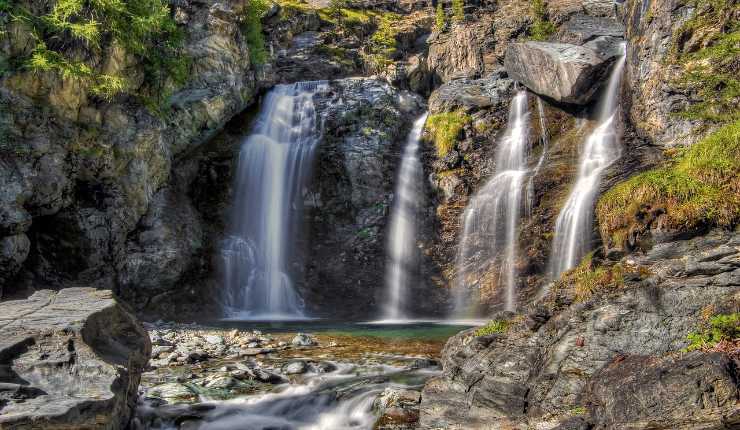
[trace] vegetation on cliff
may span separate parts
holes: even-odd
[[[592,296],[595,292],[622,287],[624,283],[625,268],[620,264],[609,266],[600,265],[594,258],[593,252],[584,257],[579,265],[564,274],[559,281],[555,284],[554,288],[561,289],[572,287],[575,302],[583,302]]]
[[[268,55],[265,45],[264,36],[262,30],[261,18],[268,9],[269,5],[265,0],[249,0],[245,9],[244,14],[242,29],[244,31],[249,49],[250,59],[253,64],[259,65],[263,64],[267,61]]]
[[[58,0],[47,8],[41,9],[22,1],[5,1],[2,7],[14,22],[24,27],[32,37],[33,45],[24,57],[11,59],[11,66],[18,71],[28,70],[38,73],[55,73],[63,78],[79,81],[92,95],[108,100],[119,94],[139,95],[151,104],[161,101],[168,88],[184,82],[188,74],[188,60],[179,49],[183,40],[183,33],[172,18],[169,4],[163,0],[134,0],[130,1],[112,0]],[[138,59],[143,65],[145,88],[134,89],[123,67],[106,67],[97,60],[117,49]]]
[[[602,196],[597,206],[597,212],[602,238],[614,245],[621,246],[631,230],[652,221],[654,217],[661,216],[661,228],[689,230],[704,226],[733,226],[740,218],[740,119],[721,128],[690,148],[684,149],[666,166],[640,173],[617,185]]]
[[[436,148],[438,157],[443,158],[454,148],[457,138],[465,125],[471,121],[471,117],[461,111],[453,111],[435,114],[428,117],[426,125],[426,129],[429,133],[432,141]]]
[[[671,62],[679,65],[684,69],[677,86],[692,93],[699,100],[695,100],[679,114],[685,117],[716,122],[725,122],[740,118],[740,33],[740,20],[736,19],[740,11],[740,3],[735,0],[692,0],[696,11],[673,35]]]
[[[686,349],[687,351],[720,349],[736,354],[740,353],[740,346],[736,343],[740,336],[740,312],[736,312],[729,314],[719,314],[707,317],[702,323],[698,330],[691,333],[688,336],[689,345]]]
[[[529,35],[531,40],[539,41],[543,41],[547,39],[556,31],[556,27],[549,19],[549,14],[544,0],[533,0],[530,5],[530,15],[533,23],[529,29]]]
[[[475,336],[484,336],[494,334],[504,334],[509,330],[511,326],[511,322],[506,320],[494,319],[486,324],[486,325],[479,328],[475,331]]]

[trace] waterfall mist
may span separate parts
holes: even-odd
[[[388,258],[386,274],[386,283],[388,295],[383,317],[390,320],[396,320],[407,318],[406,309],[406,292],[410,283],[414,281],[414,275],[417,271],[419,250],[417,246],[417,239],[418,227],[417,223],[422,195],[423,172],[419,156],[419,144],[428,113],[425,113],[414,122],[412,129],[407,139],[403,153],[390,220],[390,226],[388,240]]]
[[[474,303],[469,293],[470,285],[480,281],[480,273],[470,266],[478,262],[498,258],[501,270],[497,282],[505,287],[505,308],[513,311],[516,307],[516,290],[517,228],[520,218],[524,180],[528,173],[527,161],[530,150],[528,101],[526,91],[519,91],[512,100],[507,127],[499,144],[496,160],[497,173],[476,194],[468,204],[462,218],[463,230],[457,262],[458,272],[455,290],[455,313],[457,317],[463,318],[468,316]]]
[[[624,68],[626,44],[622,44],[623,53],[614,66],[598,110],[597,118],[598,124],[596,128],[588,137],[583,148],[578,167],[578,176],[565,204],[560,212],[556,221],[555,233],[549,268],[550,278],[555,279],[565,271],[575,267],[591,248],[595,199],[598,192],[603,172],[620,157],[620,151],[616,127],[618,111],[618,99],[622,73]]]
[[[222,299],[226,317],[253,319],[290,319],[304,317],[304,304],[294,287],[294,274],[291,268],[296,257],[295,242],[299,232],[302,204],[301,193],[309,177],[314,150],[321,134],[313,101],[314,94],[325,89],[328,85],[323,82],[300,82],[289,85],[278,85],[268,93],[253,131],[242,144],[238,164],[230,235],[224,241],[221,251],[224,287]]]

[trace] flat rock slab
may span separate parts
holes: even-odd
[[[117,303],[110,291],[90,288],[71,288],[58,291],[40,290],[27,299],[0,303],[0,428],[87,429],[118,429],[126,427],[136,402],[140,376],[149,358],[151,347],[147,334],[132,315]]]
[[[505,67],[510,77],[515,80],[520,82],[532,91],[538,94],[563,103],[583,105],[592,101],[595,94],[606,80],[610,65],[613,63],[613,57],[603,57],[589,47],[561,43],[539,42],[530,41],[522,43],[513,43],[508,46],[505,58]]]

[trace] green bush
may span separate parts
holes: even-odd
[[[435,30],[440,32],[444,30],[446,26],[447,21],[447,17],[441,1],[439,1],[436,8],[435,17]]]
[[[529,30],[529,35],[531,40],[540,41],[544,41],[556,31],[555,25],[549,21],[549,14],[544,0],[532,0],[530,7],[530,13],[532,20],[532,24]]]
[[[448,154],[454,147],[457,139],[464,126],[471,121],[470,117],[461,111],[453,111],[430,115],[427,120],[426,124],[426,128],[430,134],[433,142],[436,148],[438,157],[442,158]]]
[[[452,0],[452,12],[454,21],[459,23],[464,22],[465,18],[464,4],[464,0]]]
[[[262,65],[268,60],[268,53],[266,49],[261,20],[261,18],[268,9],[270,7],[265,0],[248,0],[245,11],[243,23],[243,30],[245,33],[250,55],[251,62],[256,65]]]
[[[719,343],[725,341],[733,341],[740,338],[740,313],[736,312],[731,314],[721,314],[711,317],[698,331],[690,333],[687,337],[689,342],[686,351],[709,349],[713,348]]]
[[[478,328],[475,332],[475,336],[483,336],[493,334],[502,334],[507,332],[511,326],[511,322],[504,320],[500,320],[496,319],[491,321],[484,326]]]
[[[705,225],[729,227],[736,224],[740,218],[740,119],[719,129],[701,141],[683,151],[667,166],[640,173],[617,185],[603,195],[596,206],[602,237],[614,244],[621,245],[632,227],[643,219],[646,210],[663,214],[663,224],[665,228],[690,229]]]

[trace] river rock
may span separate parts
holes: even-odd
[[[190,389],[184,385],[179,383],[167,383],[159,385],[150,388],[145,395],[162,399],[169,402],[176,402],[180,401],[191,400],[195,398],[195,394]]]
[[[312,337],[306,334],[300,333],[299,333],[292,339],[291,344],[295,346],[312,346],[316,345],[316,343]]]
[[[141,374],[148,361],[151,348],[149,337],[133,316],[115,301],[111,292],[89,288],[69,288],[58,291],[40,290],[25,300],[8,301],[0,304],[0,365],[6,370],[0,373],[0,428],[42,428],[46,429],[95,428],[121,429],[126,427],[137,399],[137,389]]]
[[[288,363],[282,367],[282,373],[289,375],[293,375],[306,373],[308,370],[308,366],[305,361],[300,360],[296,360]]]
[[[602,58],[593,50],[587,47],[561,43],[539,42],[530,41],[521,43],[513,43],[508,46],[505,58],[505,67],[511,78],[520,82],[535,93],[548,97],[559,102],[583,105],[592,101],[594,95],[607,77],[609,67],[613,61],[609,58]]]

